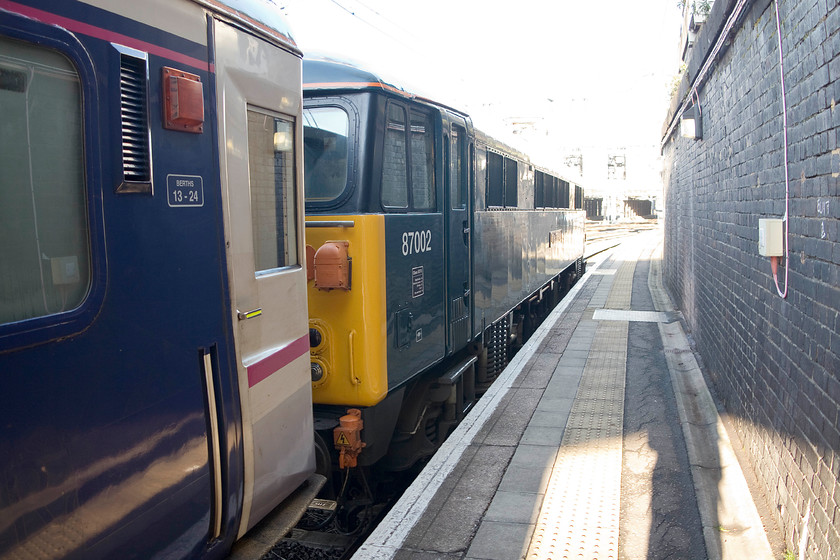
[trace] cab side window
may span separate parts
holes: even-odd
[[[409,112],[401,104],[390,102],[388,108],[385,132],[382,177],[382,205],[388,208],[398,210],[430,211],[436,208],[434,169],[434,125],[430,115],[413,110]]]
[[[465,208],[467,185],[465,170],[466,151],[465,149],[466,131],[461,127],[453,126],[451,134],[452,140],[452,164],[450,168],[451,173],[450,190],[451,207],[454,209],[460,209]]]
[[[434,163],[434,148],[433,125],[430,116],[412,111],[410,135],[411,142],[412,188],[413,208],[417,210],[433,210],[435,206]]]
[[[338,198],[346,188],[348,176],[349,142],[349,118],[347,112],[341,108],[330,106],[305,108],[303,112],[304,124],[304,178],[306,202],[330,202]]]
[[[404,109],[400,106],[392,103],[389,107],[385,133],[385,143],[382,182],[382,202],[384,206],[396,208],[407,208],[408,202],[407,168],[406,131],[406,121]]]
[[[57,52],[23,42],[0,38],[0,113],[3,123],[0,129],[0,272],[0,325],[70,311],[80,306],[90,290],[90,238],[87,214],[85,185],[81,86],[79,74],[69,60]]]

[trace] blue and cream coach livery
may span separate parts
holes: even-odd
[[[315,471],[303,227],[301,55],[273,4],[256,0],[142,0],[0,0],[0,517],[0,558],[225,558],[234,542],[308,479]]]

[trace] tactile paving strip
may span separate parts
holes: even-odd
[[[593,314],[593,320],[629,321],[634,322],[651,322],[655,323],[668,321],[668,317],[667,313],[655,311],[642,311],[628,310],[606,309],[596,309]]]
[[[611,290],[605,306],[608,309],[624,309],[629,310],[631,305],[632,283],[636,265],[636,259],[622,261],[615,276]]]
[[[577,393],[551,474],[543,503],[527,555],[527,559],[569,559],[598,560],[617,559],[621,485],[623,413],[628,322],[610,321],[598,325]],[[623,282],[609,294],[613,303],[618,303],[612,292],[629,289]]]

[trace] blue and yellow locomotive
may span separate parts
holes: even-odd
[[[324,441],[335,443],[341,465],[375,465],[401,471],[432,453],[506,364],[510,349],[525,340],[583,270],[584,220],[582,188],[542,168],[536,168],[526,156],[474,129],[468,114],[414,95],[356,67],[327,60],[304,60],[304,145],[311,360],[316,429],[320,432],[320,456],[327,457]],[[359,410],[347,416],[348,406]]]

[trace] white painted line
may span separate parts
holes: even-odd
[[[668,321],[667,313],[652,311],[622,310],[610,309],[596,309],[593,315],[593,320],[614,321],[647,322],[658,323]]]

